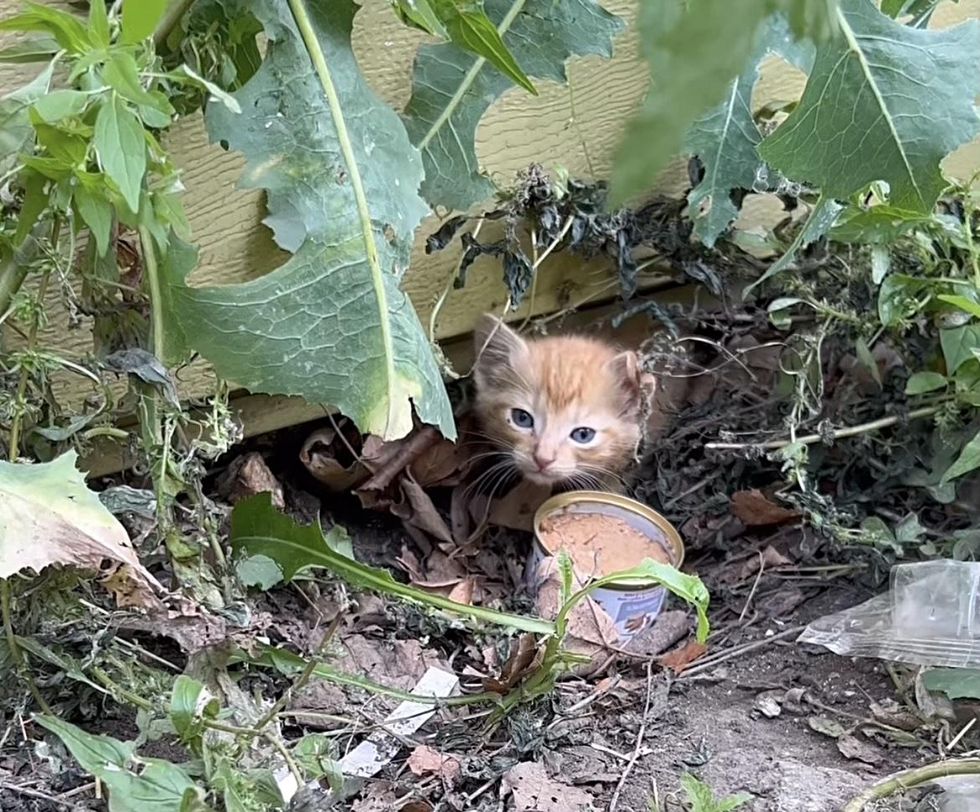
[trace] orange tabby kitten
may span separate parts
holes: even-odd
[[[653,379],[642,373],[635,352],[622,351],[602,340],[580,336],[560,336],[524,339],[493,316],[484,316],[476,332],[475,411],[484,437],[501,451],[524,478],[542,486],[613,488],[634,456],[641,437],[644,403],[653,393]]]

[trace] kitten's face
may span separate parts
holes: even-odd
[[[640,438],[641,398],[652,395],[651,382],[643,380],[634,352],[621,352],[602,341],[582,337],[564,336],[525,340],[497,320],[486,316],[475,337],[478,360],[474,373],[477,392],[475,406],[484,434],[503,451],[509,453],[515,466],[526,479],[545,485],[565,483],[581,487],[601,487],[603,481],[618,474],[630,462]]]

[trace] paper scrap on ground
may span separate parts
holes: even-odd
[[[345,776],[367,778],[375,775],[395,756],[403,744],[387,732],[381,731],[362,742],[340,760],[340,769]],[[437,706],[431,703],[414,702],[405,700],[383,722],[384,730],[400,736],[409,736],[415,732],[435,714]],[[410,693],[417,696],[446,698],[459,693],[459,681],[455,674],[430,666]]]

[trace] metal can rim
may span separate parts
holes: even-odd
[[[534,515],[532,524],[534,537],[534,541],[548,557],[556,554],[547,548],[540,536],[540,524],[545,517],[560,509],[576,503],[595,503],[612,505],[641,516],[656,526],[664,535],[671,548],[667,551],[672,557],[671,565],[678,570],[682,566],[685,556],[685,547],[679,533],[666,518],[648,506],[631,498],[617,494],[600,491],[578,490],[553,495],[539,506]],[[625,583],[603,587],[617,591],[630,591],[647,586],[640,583]],[[655,585],[649,585],[650,590],[658,587]]]

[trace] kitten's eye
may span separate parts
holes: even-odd
[[[569,434],[572,440],[577,443],[584,444],[589,442],[596,436],[596,431],[589,427],[577,427]]]
[[[533,427],[534,423],[533,416],[525,410],[518,408],[511,409],[511,420],[518,428],[529,429]]]

